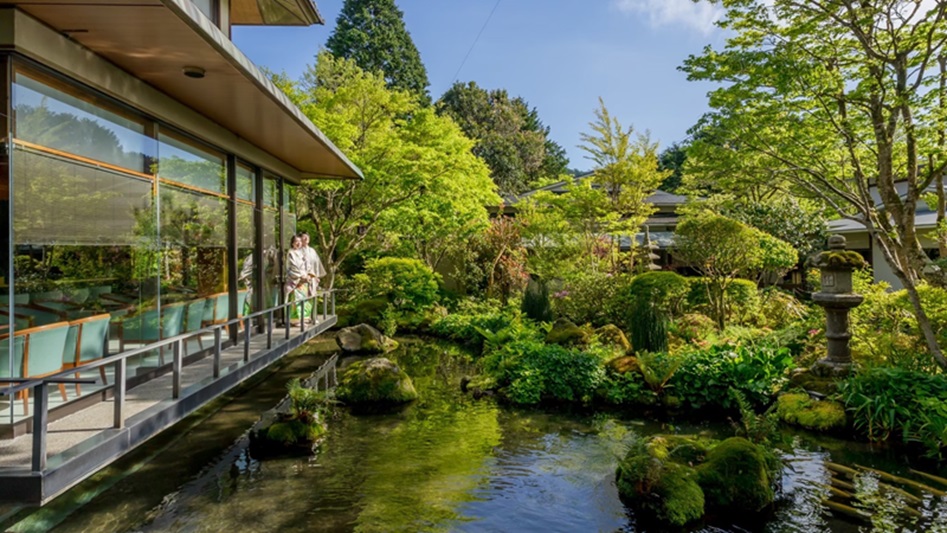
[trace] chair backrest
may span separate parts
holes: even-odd
[[[10,341],[9,335],[4,335],[0,340],[0,377],[19,378],[23,377],[23,360],[25,349],[25,337],[18,335],[14,337],[13,368],[13,372],[11,376],[10,361]]]
[[[69,322],[58,322],[21,331],[15,336],[24,336],[26,341],[23,365],[25,377],[41,376],[56,372],[63,368],[62,360],[69,328]]]
[[[71,363],[78,365],[103,358],[108,355],[107,342],[109,330],[110,314],[101,314],[76,320],[70,322],[69,332],[67,336],[64,354],[64,362]]]
[[[46,301],[63,301],[64,297],[63,291],[58,289],[49,291],[36,293],[31,294],[30,298],[32,302],[40,303]]]
[[[14,294],[14,305],[24,305],[30,303],[30,295],[27,293],[22,293],[20,294]]]
[[[91,294],[91,288],[70,288],[65,291],[65,296],[68,301],[73,303],[80,304],[85,303],[89,298]]]
[[[96,299],[103,294],[107,294],[112,292],[112,287],[109,285],[105,285],[101,286],[95,286],[89,288],[89,298]]]
[[[214,318],[214,322],[226,322],[229,318],[229,293],[219,293],[216,297],[215,313]]]
[[[143,310],[139,310],[137,314],[125,317],[121,320],[123,335],[126,340],[131,339],[142,341],[155,341],[159,340],[160,327],[159,314],[159,308],[152,307]]]
[[[205,309],[210,301],[205,297],[204,299],[195,300],[187,303],[184,322],[184,332],[191,332],[199,330],[205,313]]]
[[[183,329],[183,322],[185,307],[185,303],[177,303],[167,305],[162,307],[162,338],[166,338],[173,337],[182,333]]]

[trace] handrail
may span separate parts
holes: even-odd
[[[84,371],[114,364],[122,360],[155,350],[202,334],[212,334],[217,330],[222,330],[249,320],[269,314],[275,311],[313,301],[313,311],[320,295],[328,295],[336,289],[320,290],[316,294],[304,300],[286,302],[278,306],[269,308],[236,318],[198,330],[177,335],[140,347],[84,364],[79,367],[61,371],[41,378],[18,378],[14,379],[0,378],[0,382],[11,383],[19,383],[0,390],[0,396],[12,396],[18,392],[36,387],[43,383],[50,383],[76,374],[77,370]]]

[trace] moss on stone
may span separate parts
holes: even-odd
[[[828,400],[815,400],[805,393],[788,393],[780,396],[777,400],[777,412],[781,420],[787,423],[800,426],[807,429],[822,431],[844,428],[846,424],[846,416],[844,408],[840,403]]]
[[[338,399],[350,404],[383,403],[395,404],[408,402],[416,399],[418,395],[409,376],[402,371],[396,364],[385,358],[374,358],[353,363],[342,374],[337,391]]]
[[[697,472],[687,464],[689,459],[698,459],[704,453],[705,443],[699,439],[666,435],[659,435],[635,443],[619,464],[616,481],[620,494],[625,501],[643,510],[660,521],[679,526],[700,518],[704,513],[704,494],[697,482]]]
[[[719,510],[749,511],[756,512],[771,504],[774,498],[770,468],[771,464],[763,448],[741,437],[734,437],[725,440],[710,450],[704,463],[697,467],[697,481],[704,492],[707,506]]]
[[[288,446],[298,444],[311,444],[320,438],[325,431],[325,426],[320,422],[305,423],[299,420],[292,419],[274,423],[266,431],[266,438],[273,442]]]
[[[789,382],[789,388],[800,388],[809,391],[817,392],[824,395],[830,395],[837,392],[838,384],[838,379],[832,377],[820,376],[809,370],[803,370],[792,373]]]
[[[622,356],[609,360],[606,364],[607,367],[619,374],[625,374],[631,372],[639,372],[639,367],[637,357],[633,356]]]
[[[819,268],[838,268],[859,269],[865,267],[866,263],[864,259],[859,253],[849,250],[830,250],[819,253],[812,261],[812,265]]]
[[[613,348],[622,353],[627,353],[631,348],[630,343],[622,330],[613,324],[608,324],[595,330],[595,334],[603,345]]]
[[[589,344],[592,333],[588,327],[580,327],[568,320],[560,318],[555,321],[545,339],[545,342],[552,344],[557,344],[565,346],[585,346]]]

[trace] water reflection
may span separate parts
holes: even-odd
[[[258,460],[250,455],[243,439],[199,476],[169,495],[135,531],[387,531],[663,531],[659,528],[642,524],[620,503],[614,483],[614,468],[629,443],[636,437],[665,432],[691,434],[710,431],[706,424],[677,423],[674,427],[611,415],[509,409],[488,400],[476,401],[459,393],[459,377],[471,370],[463,355],[450,346],[409,342],[394,355],[413,378],[422,398],[399,412],[356,416],[340,410],[330,424],[329,438],[314,457]],[[693,528],[702,532],[925,531],[946,532],[947,499],[906,489],[917,501],[885,488],[886,482],[862,470],[848,479],[827,467],[833,463],[862,464],[906,476],[905,462],[845,441],[822,440],[814,445],[809,437],[796,436],[783,455],[785,465],[778,507],[765,523],[733,523],[730,516]],[[864,521],[829,512],[824,503],[829,498],[870,516]],[[830,487],[836,486],[853,497],[842,501]],[[727,427],[719,427],[720,436],[729,436]]]

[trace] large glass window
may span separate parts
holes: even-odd
[[[225,158],[223,154],[204,147],[179,135],[163,132],[159,135],[158,156],[158,173],[162,180],[172,181],[182,185],[208,192],[220,194],[226,194]]]
[[[283,259],[286,248],[281,248],[279,240],[279,196],[278,192],[279,184],[279,179],[268,175],[263,182],[264,197],[263,208],[263,240],[265,265],[264,269],[267,291],[264,296],[264,300],[267,306],[275,306],[282,303],[283,267]]]
[[[7,325],[14,333],[12,374],[33,378],[117,352],[128,345],[152,342],[141,314],[158,300],[157,281],[159,262],[153,176],[147,173],[157,144],[146,135],[150,124],[69,88],[60,81],[24,69],[17,72],[13,86],[14,125],[13,172],[13,306]],[[63,332],[81,326],[103,332],[106,342],[88,334],[71,348]],[[32,339],[32,327],[56,325],[44,330],[45,338]],[[58,350],[47,345],[57,339],[64,343]],[[40,343],[47,347],[33,352]],[[141,360],[136,364],[155,364]]]
[[[230,304],[227,279],[227,226],[229,201],[226,195],[226,167],[224,155],[175,133],[162,132],[159,136],[158,155],[160,237],[162,260],[160,274],[162,323],[174,326],[164,328],[162,336],[171,336],[198,330],[207,325],[228,321]],[[191,351],[202,348],[201,343],[186,347]]]
[[[237,193],[236,212],[237,217],[238,277],[240,284],[238,291],[238,314],[247,314],[255,310],[253,304],[253,291],[260,286],[253,257],[254,253],[256,232],[255,204],[253,201],[255,197],[256,173],[246,165],[238,164],[236,168],[236,189]]]
[[[85,97],[65,92],[66,85],[51,77],[28,71],[21,71],[16,74],[13,89],[13,100],[15,117],[14,134],[22,146],[39,146],[50,152],[56,151],[93,160],[137,172],[149,172],[156,148],[154,139],[145,134],[151,125],[138,119],[128,116]]]

